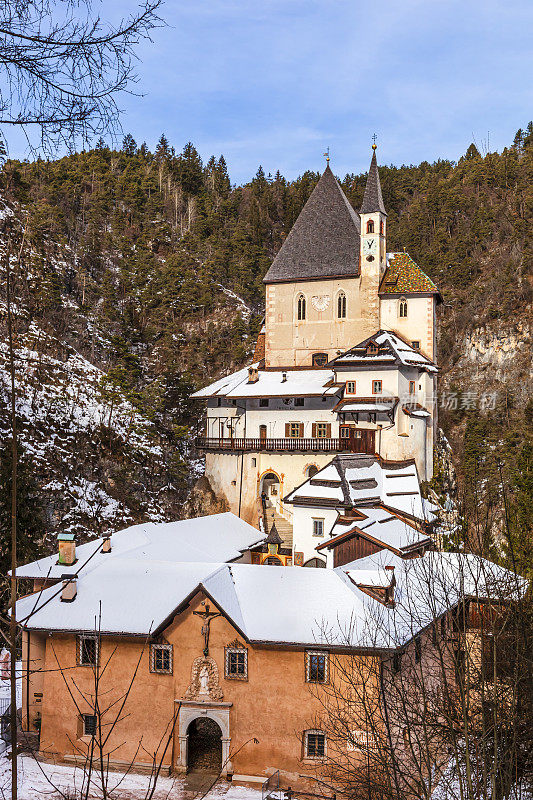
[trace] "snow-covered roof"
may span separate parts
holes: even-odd
[[[437,373],[437,365],[419,351],[415,349],[399,335],[392,331],[381,330],[374,335],[366,339],[329,362],[338,369],[344,366],[369,366],[378,364],[383,367],[388,364],[396,366],[415,367],[431,373]],[[375,353],[368,345],[376,344]]]
[[[319,645],[388,648],[400,646],[458,601],[462,595],[494,596],[494,585],[499,583],[498,592],[515,589],[507,571],[478,557],[446,553],[429,553],[421,558],[404,560],[385,550],[331,571],[298,567],[270,568],[262,565],[187,563],[175,564],[156,561],[112,560],[80,574],[77,583],[77,595],[73,602],[62,603],[56,585],[20,599],[17,604],[17,620],[29,629],[46,631],[93,632],[98,628],[103,634],[148,635],[163,631],[196,592],[205,592],[249,642],[308,646]],[[380,587],[393,584],[390,566],[394,568],[394,608],[389,608],[359,589],[357,584]]]
[[[111,537],[111,553],[101,553],[103,539],[96,539],[76,547],[77,562],[70,567],[58,564],[57,554],[39,560],[17,568],[17,577],[37,579],[42,578],[58,579],[65,574],[75,574],[81,569],[92,569],[102,563],[137,560],[143,562],[158,561],[162,563],[191,562],[223,562],[236,560],[245,551],[265,540],[265,535],[230,512],[167,523],[143,523],[114,533]]]
[[[335,523],[330,533],[330,539],[321,543],[317,549],[327,549],[337,537],[343,537],[352,533],[362,533],[396,551],[409,550],[425,543],[431,543],[431,539],[426,534],[392,512],[381,507],[364,507],[359,509],[366,519],[351,522],[348,526],[341,516]]]
[[[248,382],[249,375],[247,367],[194,393],[192,398],[224,397],[236,399],[241,398],[272,397],[319,396],[326,394],[335,394],[340,391],[341,387],[331,387],[330,384],[333,379],[333,372],[329,370],[258,370],[258,381]]]
[[[342,506],[364,507],[380,503],[398,512],[425,522],[431,522],[436,518],[432,512],[436,507],[422,499],[417,469],[414,461],[396,462],[388,462],[376,456],[339,454],[329,464],[287,495],[284,502],[316,506],[338,504]]]

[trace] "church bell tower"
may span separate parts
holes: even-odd
[[[360,259],[361,275],[378,281],[386,267],[386,228],[387,218],[382,195],[376,156],[377,145],[373,143],[372,148],[373,152],[362,204],[360,211],[361,226],[360,249]]]

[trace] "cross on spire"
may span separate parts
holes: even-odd
[[[328,145],[326,152],[323,153],[324,157],[326,157],[326,162],[329,166],[330,156],[330,149]]]
[[[376,145],[377,135],[374,133],[372,137],[373,142],[372,149],[375,150],[377,149],[377,143]]]

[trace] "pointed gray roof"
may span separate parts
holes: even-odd
[[[360,219],[350,204],[328,165],[300,214],[264,278],[264,283],[285,282],[322,279],[330,277],[359,276]]]
[[[372,213],[378,211],[386,216],[386,212],[383,200],[377,163],[376,152],[374,148],[372,157],[360,213]]]
[[[278,532],[274,521],[268,535],[264,541],[268,544],[275,544],[279,545],[284,543]]]

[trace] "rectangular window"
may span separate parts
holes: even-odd
[[[348,426],[340,426],[340,438],[349,438],[350,436],[350,427]]]
[[[247,680],[247,651],[245,648],[227,647],[225,650],[225,678],[232,679]]]
[[[313,536],[320,537],[324,536],[324,519],[313,519]]]
[[[420,341],[416,340],[415,340],[411,342],[411,345],[414,350],[419,350],[420,348]]]
[[[97,719],[96,715],[86,714],[82,714],[83,728],[83,735],[93,737],[96,735],[97,729]]]
[[[372,390],[373,394],[381,394],[382,390],[382,381],[380,380],[373,380],[372,383]]]
[[[303,407],[305,403],[305,402],[304,398],[300,398],[296,397],[294,403],[296,407]]]
[[[154,673],[172,674],[173,668],[173,649],[171,644],[151,644],[150,649],[150,671]]]
[[[98,640],[96,636],[92,635],[80,635],[78,638],[78,665],[83,666],[95,666],[98,661]]]
[[[414,394],[416,390],[416,382],[414,381],[409,381],[409,394]]]
[[[260,398],[259,402],[259,406],[263,408],[264,407],[268,407],[269,405],[269,399],[267,398]]]
[[[354,381],[348,381],[346,384],[346,393],[349,394],[355,394],[356,390],[356,382]]]
[[[307,731],[305,735],[305,756],[309,758],[321,758],[325,757],[326,749],[326,738],[324,733],[319,731]]]
[[[290,422],[289,427],[288,434],[289,438],[301,438],[301,424],[298,422]]]
[[[316,438],[328,438],[328,423],[322,422],[317,422],[316,425]]]
[[[313,683],[326,683],[328,679],[328,654],[323,652],[316,652],[310,651],[306,653],[306,681]]]

